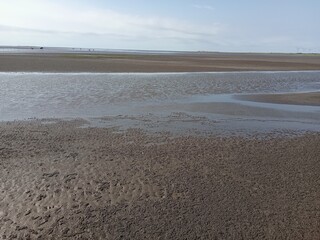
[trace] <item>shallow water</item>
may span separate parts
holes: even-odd
[[[0,82],[1,86],[0,95],[0,121],[21,120],[31,118],[83,118],[88,119],[95,124],[108,126],[135,127],[151,128],[157,130],[178,130],[182,131],[195,130],[210,132],[231,131],[252,132],[280,130],[315,131],[320,131],[320,107],[316,107],[274,104],[252,102],[235,99],[234,95],[245,94],[316,91],[320,91],[320,71],[310,72],[259,72],[215,73],[56,73],[0,73]],[[177,118],[171,119],[172,114],[185,113]],[[112,119],[101,118],[106,116],[119,116]],[[196,119],[200,116],[202,120]]]

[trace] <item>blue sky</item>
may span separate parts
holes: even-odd
[[[266,1],[248,0],[199,0],[154,1],[140,0],[119,0],[115,1],[101,0],[55,0],[15,0],[5,1],[0,0],[0,45],[27,45],[50,46],[82,47],[120,49],[169,50],[218,51],[253,52],[320,52],[320,13],[319,15],[320,1],[316,0],[270,0]]]

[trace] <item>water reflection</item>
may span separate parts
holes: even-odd
[[[315,130],[319,129],[320,115],[318,107],[273,104],[242,101],[234,98],[234,94],[247,94],[289,92],[314,91],[320,89],[320,72],[314,71],[312,72],[255,72],[233,73],[165,73],[158,74],[150,73],[67,73],[0,73],[0,82],[1,86],[0,95],[0,120],[5,121],[9,120],[33,118],[100,118],[106,116],[140,116],[150,113],[159,118],[168,116],[173,112],[184,112],[192,115],[201,114],[212,121],[221,122],[223,118],[225,126],[230,125],[240,124],[240,120],[245,123],[244,130],[250,126],[249,121],[268,119],[272,127],[272,121],[289,122],[301,122],[308,123]],[[125,125],[130,126],[130,121],[126,121]],[[303,125],[294,129],[304,129]],[[183,126],[183,122],[175,125]],[[122,121],[118,119],[117,124]]]

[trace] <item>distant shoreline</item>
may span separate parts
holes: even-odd
[[[4,52],[0,53],[0,72],[50,72],[73,73],[106,73],[110,72],[117,73],[125,73],[130,72],[134,73],[181,72],[234,72],[257,71],[301,71],[320,70],[320,55],[314,54],[286,54],[222,53],[212,53],[198,52],[169,53],[153,54],[116,52],[108,53],[96,53],[92,52],[74,53],[55,53],[43,51],[45,52],[28,53],[12,52],[13,53]]]
[[[314,52],[310,51],[306,52],[261,52],[240,51],[236,52],[225,51],[203,50],[167,50],[145,49],[116,49],[100,48],[78,47],[59,47],[37,46],[18,46],[0,45],[0,52],[12,52],[16,51],[17,52],[34,53],[38,51],[44,53],[93,53],[100,54],[117,53],[138,54],[136,53],[153,54],[165,54],[169,53],[180,54],[188,54],[186,53],[193,54],[260,54],[271,55],[269,54],[278,55],[320,55],[320,52]]]

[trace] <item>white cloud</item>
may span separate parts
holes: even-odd
[[[193,7],[199,9],[208,10],[212,11],[216,9],[215,8],[209,5],[199,5],[196,4],[192,5]]]
[[[180,19],[149,15],[146,13],[142,15],[137,15],[116,11],[106,8],[98,8],[93,6],[85,7],[75,0],[71,1],[55,0],[16,0],[0,1],[0,45],[30,45],[111,48],[174,50],[201,50],[224,51],[296,51],[296,49],[319,49],[319,44],[315,37],[309,34],[301,34],[297,32],[280,31],[274,24],[271,29],[269,24],[261,24],[262,19],[248,23],[244,21],[229,22],[225,20],[224,24],[216,23],[214,18],[201,18],[184,21]],[[192,7],[201,11],[213,11],[214,7],[207,5],[187,5],[188,8]]]
[[[207,25],[196,25],[189,22],[179,21],[175,19],[147,16],[134,15],[126,14],[108,9],[99,9],[91,7],[87,8],[68,4],[63,4],[47,0],[12,0],[1,3],[0,14],[0,35],[4,32],[15,33],[15,38],[17,33],[29,34],[51,34],[53,38],[57,38],[61,35],[83,35],[99,37],[103,39],[110,38],[127,41],[131,40],[136,41],[140,40],[144,41],[148,39],[151,41],[155,39],[182,41],[196,41],[207,40],[217,35],[222,29],[221,25],[214,23]],[[4,43],[0,39],[0,44]]]

